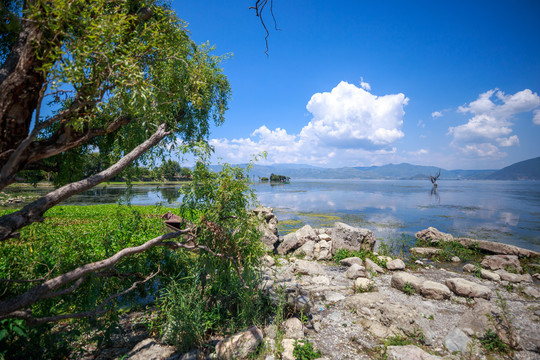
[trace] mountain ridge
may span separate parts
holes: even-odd
[[[400,179],[404,180],[427,179],[441,171],[440,179],[456,180],[540,180],[540,157],[515,163],[502,169],[476,170],[466,170],[460,169],[450,170],[433,166],[417,165],[408,163],[390,164],[379,166],[327,168],[303,164],[284,164],[262,165],[255,164],[250,171],[250,175],[254,177],[268,177],[271,173],[288,176],[294,179],[386,179],[393,180]],[[237,164],[245,168],[248,164]]]

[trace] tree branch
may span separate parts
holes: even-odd
[[[33,325],[69,319],[76,319],[100,315],[111,310],[104,307],[113,300],[130,292],[135,289],[139,285],[145,283],[157,275],[161,271],[159,270],[150,275],[143,280],[135,282],[128,288],[120,292],[110,296],[106,299],[95,309],[90,311],[46,317],[39,318],[35,318],[32,314],[31,310],[15,311],[7,316],[0,316],[0,319],[5,317],[16,318],[20,318],[26,320],[29,325]]]
[[[26,308],[39,301],[46,298],[50,298],[54,291],[72,282],[80,279],[91,273],[113,266],[124,257],[134,254],[143,252],[153,247],[160,245],[163,241],[181,236],[190,233],[191,229],[185,229],[172,233],[168,233],[150,240],[139,246],[126,248],[106,259],[94,263],[86,264],[66,273],[60,275],[32,288],[24,293],[4,301],[0,301],[0,318],[12,317],[12,313],[16,312],[21,309]],[[60,290],[55,294],[62,295],[64,291]],[[66,290],[71,289],[76,284]]]
[[[2,216],[0,219],[0,241],[15,236],[15,231],[34,222],[43,221],[42,215],[50,208],[71,196],[91,188],[111,178],[120,172],[146,151],[159,143],[165,137],[172,132],[166,130],[166,124],[161,124],[150,138],[138,146],[112,166],[105,170],[80,181],[69,184],[62,187],[51,192],[14,213]]]

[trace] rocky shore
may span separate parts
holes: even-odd
[[[336,223],[333,228],[314,229],[307,225],[293,233],[279,238],[277,231],[277,220],[269,207],[254,211],[266,223],[261,226],[263,241],[270,252],[262,260],[263,289],[283,311],[262,328],[253,327],[218,342],[214,353],[206,357],[217,359],[276,359],[293,360],[295,346],[313,346],[313,353],[319,351],[322,359],[540,359],[540,253],[508,245],[454,237],[429,227],[415,235],[425,246],[410,249],[413,260],[379,255],[375,250],[376,241],[371,230],[355,228],[343,223]],[[156,343],[164,352],[152,352],[154,347],[142,342],[126,355],[129,359],[197,359],[203,357],[195,350],[186,354],[176,354],[173,348]],[[445,242],[473,249],[481,254],[478,262],[466,262],[453,255],[451,270],[431,259],[442,251]],[[341,250],[361,255],[341,259],[338,264],[333,260]]]

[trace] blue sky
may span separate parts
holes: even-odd
[[[242,163],[251,159],[251,155],[264,150],[269,153],[265,163],[297,163],[328,167],[380,165],[405,162],[454,169],[479,169],[498,168],[540,155],[540,2],[536,0],[522,1],[377,1],[274,0],[274,12],[280,31],[274,31],[268,5],[264,18],[269,30],[269,58],[265,53],[264,30],[250,8],[256,1],[198,1],[173,1],[173,6],[180,18],[187,22],[193,39],[198,43],[208,42],[216,46],[215,54],[234,54],[222,64],[232,88],[232,97],[224,125],[212,129],[210,140],[216,151],[215,157],[231,163]]]

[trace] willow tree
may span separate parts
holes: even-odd
[[[229,83],[220,68],[220,57],[213,56],[208,45],[197,46],[190,38],[185,24],[167,5],[156,0],[28,0],[7,0],[1,5],[2,25],[0,40],[0,127],[0,190],[14,182],[23,170],[43,170],[56,172],[61,186],[19,210],[0,218],[0,241],[19,236],[19,230],[32,223],[42,221],[44,212],[69,197],[109,179],[128,167],[134,160],[151,162],[182,140],[185,144],[206,139],[211,123],[222,124],[230,92]],[[59,295],[74,287],[89,273],[112,265],[124,256],[143,251],[183,233],[178,232],[158,237],[136,248],[125,249],[114,256],[98,263],[88,264],[47,281],[14,298],[0,301],[0,318],[10,316],[30,318],[27,307],[43,298]],[[86,157],[80,155],[97,152],[109,157],[113,165],[101,172],[79,181],[73,181],[73,174]]]

